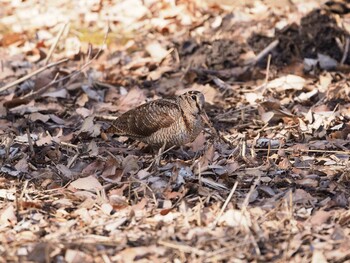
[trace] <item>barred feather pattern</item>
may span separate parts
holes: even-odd
[[[160,147],[165,144],[166,148],[173,146],[180,146],[193,141],[199,134],[203,130],[204,126],[201,115],[204,111],[203,107],[205,102],[204,96],[201,92],[195,91],[190,91],[172,99],[161,99],[152,101],[141,105],[122,114],[118,119],[114,121],[111,127],[108,131],[115,134],[132,138],[146,143],[154,147]]]

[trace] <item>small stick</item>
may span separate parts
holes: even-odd
[[[266,85],[269,79],[270,66],[271,60],[271,54],[269,54],[268,57],[267,65],[266,72],[267,70],[265,79],[265,83]]]
[[[211,131],[212,132],[213,132],[216,137],[219,137],[219,133],[217,131],[213,126],[208,116],[205,111],[200,115],[205,124],[207,124]]]
[[[58,43],[65,29],[68,24],[69,23],[65,23],[61,28],[57,36],[53,45],[51,46],[47,56],[44,61],[44,65],[48,65],[47,64],[52,56],[53,52],[57,46]]]
[[[257,55],[253,61],[247,64],[253,64],[253,65],[257,63],[262,59],[274,49],[278,46],[279,42],[279,40],[276,40],[271,43]]]
[[[203,256],[207,253],[205,251],[197,249],[197,248],[186,245],[181,244],[177,243],[169,242],[161,240],[160,239],[157,243],[160,245],[170,248],[176,249],[180,251],[180,252],[187,253],[193,253],[199,256]]]
[[[216,226],[220,219],[223,213],[231,199],[238,185],[238,181],[236,181],[232,188],[230,193],[225,201],[225,202],[222,207],[216,219],[212,225],[211,224],[211,228],[217,227]]]
[[[19,197],[20,200],[22,200],[24,196],[29,183],[29,180],[25,180],[23,187],[23,188]]]
[[[99,120],[116,121],[114,120],[118,119],[118,117],[106,115],[100,115],[96,114],[95,116],[94,114],[95,119]]]
[[[79,146],[69,143],[65,142],[60,142],[61,145],[70,147],[75,149],[79,149]]]
[[[185,70],[182,75],[180,79],[180,82],[182,82],[185,76],[188,72],[190,69],[192,65],[192,61],[190,61],[190,62],[186,68],[185,69]]]
[[[261,179],[261,175],[259,175],[257,179],[256,179],[254,183],[251,187],[247,195],[246,196],[242,206],[241,211],[243,214],[243,211],[246,211],[247,207],[249,204],[249,199],[251,195],[256,188],[256,186],[260,183]]]
[[[129,180],[130,183],[136,182],[134,183],[140,183],[140,184],[145,186],[150,192],[151,193],[156,207],[160,206],[159,205],[159,203],[153,190],[149,185],[141,180],[138,179],[134,177],[131,177],[132,180]]]
[[[28,139],[29,148],[32,155],[33,156],[35,154],[33,144],[33,142],[28,128],[27,127],[26,132]]]
[[[344,64],[344,63],[347,58],[349,50],[350,39],[348,36],[346,39],[344,52],[341,60],[340,64]]]
[[[350,154],[350,151],[346,151],[330,150],[321,150],[317,149],[311,150],[313,149],[308,150],[300,149],[288,149],[272,148],[268,149],[264,148],[261,148],[257,149],[254,150],[258,151],[271,151],[276,150],[274,151],[282,150],[286,152],[297,152],[312,153],[322,153],[339,154]]]
[[[269,53],[267,62],[266,71],[265,80],[263,84],[254,89],[254,90],[258,90],[261,91],[261,95],[265,95],[264,94],[266,90],[267,85],[269,77],[270,67],[271,57],[271,53],[270,55]]]
[[[49,83],[43,87],[32,93],[29,93],[24,96],[21,98],[19,99],[33,99],[37,96],[39,96],[43,94],[49,87],[55,83],[57,79],[59,74],[57,73],[54,79]]]
[[[165,146],[165,142],[164,145],[160,148],[158,153],[154,158],[150,165],[144,170],[147,171],[157,162],[157,161],[162,155],[168,152],[174,148],[175,148],[175,145],[171,147],[166,150],[164,150]]]
[[[77,158],[78,158],[79,154],[80,153],[76,153],[73,157],[69,162],[67,165],[67,168],[71,168],[71,167]]]

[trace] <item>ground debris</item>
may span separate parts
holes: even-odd
[[[350,6],[344,1],[264,1],[137,1],[47,1],[29,0],[25,1],[3,1],[0,17],[0,262],[285,262],[344,262],[350,259],[349,167],[350,149],[349,27],[348,20]],[[190,90],[200,90],[206,97],[205,108],[213,127],[208,127],[190,144],[167,151],[161,157],[143,144],[124,137],[108,137],[106,130],[117,116],[147,101],[181,94]]]

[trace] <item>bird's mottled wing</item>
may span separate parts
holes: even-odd
[[[145,137],[149,136],[160,129],[168,127],[174,123],[180,114],[180,110],[177,104],[169,100],[157,100],[144,104],[121,115],[113,124],[113,132],[119,135],[128,136],[136,138],[141,137]]]

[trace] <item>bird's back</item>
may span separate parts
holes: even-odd
[[[139,106],[126,112],[114,121],[108,132],[118,135],[125,136],[141,141],[156,147],[160,147],[165,144],[167,148],[176,145],[182,145],[194,140],[203,128],[203,125],[199,114],[194,114],[188,107],[188,105],[184,106],[183,102],[183,98],[177,97],[173,100],[165,99],[161,99],[149,102]]]

